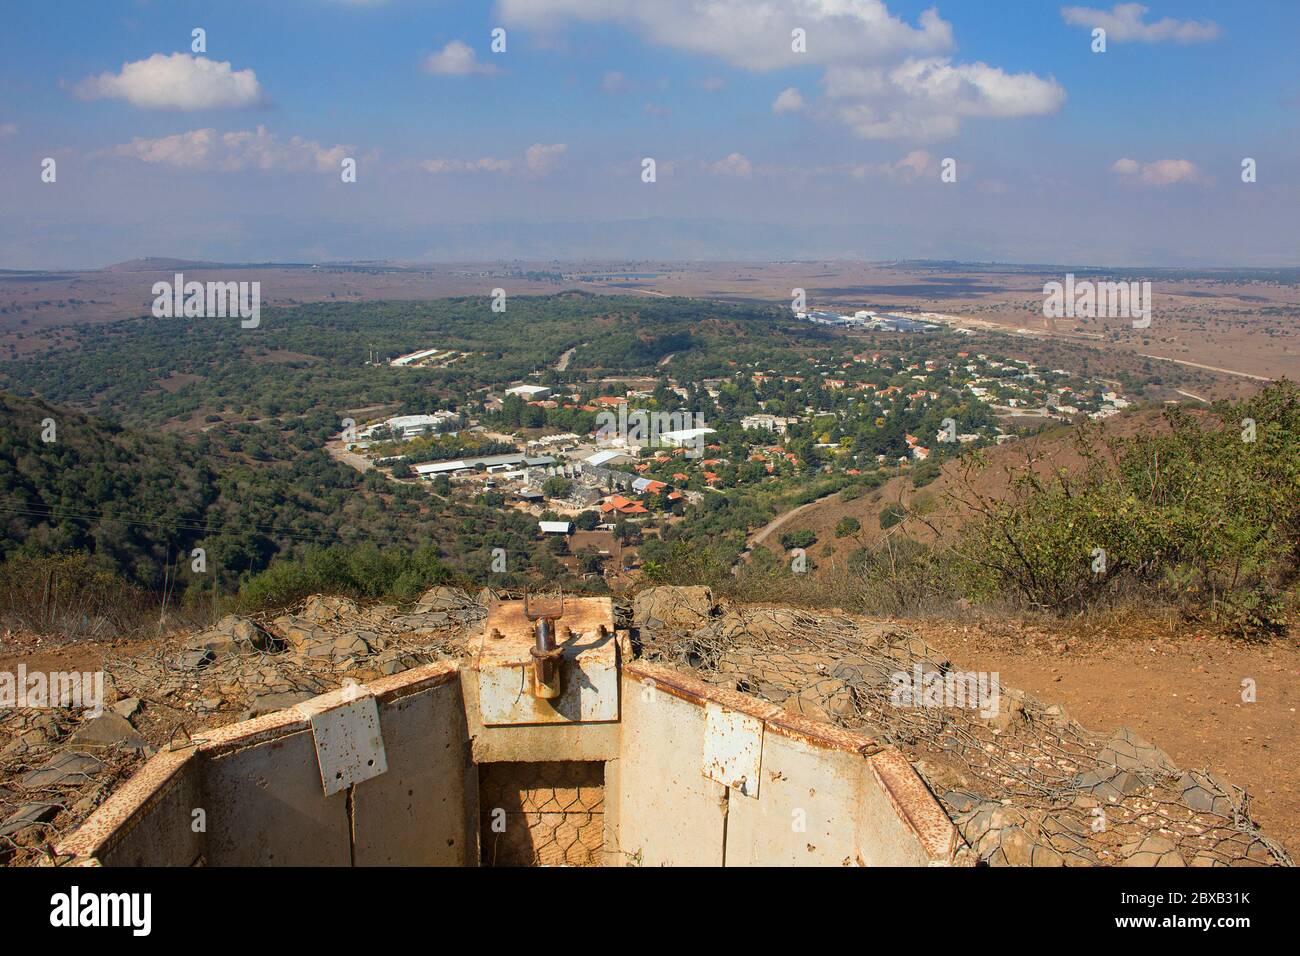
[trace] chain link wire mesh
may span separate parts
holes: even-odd
[[[604,845],[604,767],[598,762],[487,763],[479,766],[480,862],[490,866],[599,866]]]

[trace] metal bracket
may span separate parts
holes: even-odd
[[[329,796],[387,771],[386,754],[380,726],[377,702],[373,695],[367,695],[309,715],[325,795]]]
[[[764,728],[763,721],[756,717],[726,709],[714,702],[707,702],[706,707],[706,722],[703,747],[702,775],[746,796],[758,799]]]

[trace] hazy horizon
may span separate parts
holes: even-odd
[[[1298,263],[1294,210],[1300,206],[1300,91],[1289,41],[1300,29],[1300,6],[1272,1],[1229,7],[1206,1],[1087,7],[1027,2],[995,18],[979,3],[897,0],[781,0],[755,8],[740,1],[666,0],[652,9],[626,0],[512,0],[456,6],[400,0],[287,0],[270,8],[238,0],[213,9],[194,1],[157,5],[125,1],[8,9],[0,52],[0,269],[85,269],[150,255],[216,261],[768,260],[817,259],[1096,263],[1125,267],[1279,267]],[[1106,52],[1093,52],[1097,28],[1106,29]],[[1254,161],[1255,182],[1242,181],[1245,160]],[[646,159],[655,160],[654,182],[643,181]]]

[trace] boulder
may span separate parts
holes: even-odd
[[[708,621],[714,609],[714,602],[711,590],[703,586],[661,586],[648,589],[637,594],[634,601],[633,614],[634,624],[639,627],[653,626],[654,622],[672,627],[697,628]]]
[[[60,804],[34,803],[26,803],[14,813],[0,823],[0,836],[8,836],[35,824],[46,822],[54,818],[61,809]]]
[[[989,858],[991,865],[997,865],[996,861],[1000,862],[1004,865],[1025,867],[1032,865],[1037,843],[1020,826],[1012,826],[999,831],[998,847],[1003,857],[998,861],[996,850]]]
[[[336,620],[342,617],[358,615],[361,609],[355,602],[347,598],[318,595],[309,596],[299,617],[303,619],[315,622],[323,622]]]
[[[216,656],[211,650],[204,648],[188,648],[181,651],[176,658],[176,666],[183,670],[200,670],[210,665],[216,660]]]
[[[1026,716],[1023,701],[1006,693],[1005,688],[997,696],[997,711],[986,718],[983,711],[974,711],[989,729],[995,734],[1002,734],[1026,722]]]
[[[1107,766],[1082,773],[1072,780],[1072,784],[1080,790],[1085,790],[1102,803],[1118,801],[1123,797],[1143,789],[1147,784],[1141,776],[1129,771],[1117,770]]]
[[[312,698],[312,694],[300,691],[261,694],[254,697],[250,710],[252,717],[287,709]]]
[[[812,719],[830,723],[837,723],[841,720],[852,716],[856,712],[852,693],[842,680],[828,677],[815,680],[810,683],[794,698],[786,701],[785,706],[793,712]]]
[[[350,657],[364,657],[371,653],[370,647],[366,640],[359,633],[339,634],[335,639],[331,647],[331,656],[336,660],[341,660]]]
[[[783,608],[765,608],[741,615],[736,615],[735,618],[727,621],[729,625],[755,637],[771,641],[779,641],[787,638],[800,619],[800,615],[791,609]]]
[[[148,743],[126,719],[110,711],[86,722],[71,735],[70,743],[78,747],[91,749],[121,746],[130,749],[141,749]]]
[[[426,591],[417,602],[420,607],[426,610],[436,610],[443,611],[461,609],[474,601],[464,590],[447,586],[437,586]]]
[[[19,786],[26,790],[34,790],[67,785],[79,785],[85,782],[101,771],[105,764],[91,755],[69,751],[64,751],[54,756],[44,765],[23,775],[18,781]]]
[[[443,629],[449,625],[451,619],[447,611],[428,611],[423,613],[417,613],[395,617],[388,622],[391,627],[401,630],[414,632]]]
[[[1186,863],[1172,842],[1160,836],[1151,835],[1142,839],[1131,842],[1122,847],[1120,853],[1124,858],[1119,865],[1125,867],[1185,867]]]
[[[984,802],[983,798],[971,791],[958,788],[954,788],[945,792],[942,796],[942,802],[954,813],[965,813],[973,810]]]
[[[271,652],[282,649],[282,642],[254,621],[234,615],[229,615],[219,622],[216,629],[229,634],[241,645],[261,651]]]
[[[1179,781],[1180,801],[1194,811],[1211,813],[1230,818],[1241,808],[1241,798],[1239,790],[1223,778],[1211,773],[1198,771],[1188,771],[1183,774]]]
[[[1127,728],[1119,728],[1098,756],[1098,762],[1105,764],[1109,764],[1123,770],[1169,775],[1177,773],[1177,767],[1164,752]]]
[[[139,710],[142,704],[140,698],[136,697],[125,698],[111,705],[108,710],[121,717],[128,719],[136,714]]]
[[[213,627],[190,638],[185,644],[186,651],[207,651],[215,661],[237,654],[256,651],[273,652],[283,648],[283,642],[252,621],[235,615],[227,615]]]
[[[296,651],[303,652],[311,645],[332,643],[333,637],[322,628],[309,624],[294,623],[283,629],[284,639],[290,647]]]

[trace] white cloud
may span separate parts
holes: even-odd
[[[461,76],[477,74],[482,75],[493,75],[500,72],[495,66],[478,61],[476,52],[463,41],[454,40],[447,43],[441,50],[429,54],[422,62],[421,67],[425,72],[438,75],[452,75]]]
[[[907,138],[926,141],[956,135],[962,118],[1015,118],[1054,113],[1067,98],[1064,89],[1053,79],[1043,79],[1031,73],[1011,74],[981,62],[954,64],[947,58],[908,59],[893,68],[838,66],[828,68],[822,82],[829,104],[824,111],[866,139]]]
[[[1061,7],[1061,15],[1066,23],[1091,29],[1100,27],[1106,30],[1108,41],[1153,43],[1167,41],[1182,43],[1204,42],[1216,39],[1222,34],[1218,24],[1213,21],[1176,20],[1168,17],[1152,22],[1143,20],[1150,8],[1138,3],[1120,3],[1108,10],[1074,6]]]
[[[710,170],[717,175],[721,175],[741,177],[748,177],[752,175],[753,168],[750,162],[744,155],[737,152],[733,152],[719,161],[710,166]]]
[[[609,71],[604,74],[602,78],[602,87],[606,93],[615,94],[619,94],[625,92],[629,89],[629,85],[624,74],[618,71]]]
[[[256,170],[261,171],[300,171],[337,172],[344,157],[355,154],[355,147],[343,145],[324,146],[318,142],[295,136],[283,141],[260,124],[255,130],[220,133],[210,128],[198,129],[157,138],[138,138],[96,154],[130,159],[182,169],[228,171]]]
[[[234,71],[230,63],[182,53],[164,54],[158,53],[144,60],[125,63],[118,73],[105,72],[96,77],[89,77],[75,87],[76,95],[86,99],[121,99],[141,109],[195,110],[251,107],[263,103],[263,95],[254,71],[250,69]]]
[[[910,183],[922,178],[930,176],[937,170],[937,166],[931,154],[921,148],[910,152],[896,161],[876,164],[837,165],[813,168],[807,172],[814,175],[842,175],[846,173],[852,178],[860,180],[879,178]]]
[[[1185,159],[1164,159],[1146,163],[1140,163],[1130,158],[1121,158],[1111,165],[1111,171],[1128,181],[1155,186],[1165,186],[1182,182],[1203,182],[1205,178],[1195,164]]]
[[[0,124],[0,138],[2,138],[17,134],[18,130],[17,125],[11,122]]]
[[[567,144],[557,144],[545,145],[540,143],[529,146],[524,152],[524,165],[529,172],[536,175],[545,175],[550,173],[559,163],[567,150]]]
[[[733,65],[752,70],[767,70],[790,66],[870,59],[903,51],[929,54],[951,48],[951,27],[931,9],[921,15],[917,28],[890,14],[883,0],[659,0],[651,4],[641,0],[499,0],[497,11],[506,23],[549,29],[564,17],[591,22],[612,21],[623,23],[657,44],[718,57]],[[794,53],[791,48],[791,30],[802,27],[807,33],[807,53]]]
[[[706,76],[697,81],[696,86],[700,89],[706,92],[719,92],[726,88],[727,83],[724,78],[716,76]]]
[[[804,107],[804,101],[802,95],[798,89],[793,86],[782,91],[775,99],[771,105],[772,112],[779,115],[787,113],[800,112]]]
[[[871,139],[900,138],[927,140],[956,135],[964,118],[1012,118],[1052,113],[1065,101],[1065,91],[1055,80],[1030,73],[1011,73],[983,63],[953,63],[946,54],[953,48],[952,27],[932,8],[922,13],[913,25],[891,13],[882,0],[660,0],[498,0],[498,14],[511,25],[552,29],[566,17],[583,21],[611,21],[622,24],[650,42],[717,58],[737,67],[757,71],[813,65],[823,70],[822,85],[828,103],[814,109],[794,87],[780,94],[771,109],[778,114],[801,109],[822,120],[842,124],[861,137]],[[806,53],[791,50],[791,31],[798,28],[806,32]]]
[[[889,168],[889,172],[907,181],[911,181],[926,175],[931,172],[934,167],[933,160],[929,153],[924,150],[914,150],[906,155],[896,162]]]
[[[519,157],[507,158],[486,157],[475,160],[436,158],[419,163],[420,168],[432,174],[485,172],[508,174],[519,174],[537,177],[548,175],[558,167],[567,151],[567,144],[537,144],[530,145]]]

